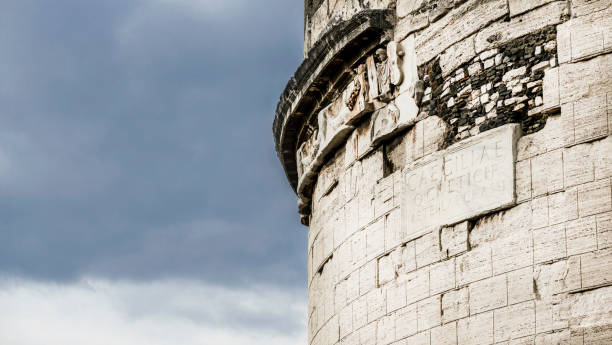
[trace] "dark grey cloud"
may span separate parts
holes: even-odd
[[[176,0],[125,1],[39,0],[8,0],[0,2],[0,203],[0,272],[54,280],[73,279],[83,275],[98,275],[114,278],[146,279],[165,277],[186,277],[237,284],[264,282],[302,286],[305,280],[306,231],[297,222],[295,198],[284,177],[273,150],[271,128],[274,107],[284,84],[301,60],[302,2],[281,0],[251,1]]]

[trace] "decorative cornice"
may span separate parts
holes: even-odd
[[[309,51],[308,55],[288,82],[281,96],[276,109],[273,130],[276,151],[292,188],[297,191],[298,177],[296,155],[299,134],[311,114],[325,106],[329,94],[333,89],[335,82],[345,74],[350,72],[351,67],[375,46],[383,40],[391,38],[395,18],[393,10],[366,10],[357,14],[347,21],[341,22],[331,27],[315,44]]]

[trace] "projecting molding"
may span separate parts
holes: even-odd
[[[290,183],[294,190],[297,190],[298,180],[298,174],[296,160],[296,154],[299,136],[304,125],[311,115],[328,105],[335,83],[351,70],[352,66],[382,40],[391,38],[393,28],[394,14],[392,10],[365,10],[354,16],[350,20],[333,25],[314,45],[285,88],[277,105],[273,127],[276,151]]]

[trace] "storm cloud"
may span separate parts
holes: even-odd
[[[298,225],[295,200],[273,151],[271,128],[274,106],[285,83],[301,59],[302,4],[298,1],[221,1],[201,0],[99,1],[65,0],[55,2],[10,0],[0,3],[0,181],[0,217],[2,224],[0,247],[0,270],[45,279],[75,279],[84,274],[147,279],[170,276],[189,276],[213,282],[239,284],[262,281],[298,286],[304,283],[305,229]]]
[[[84,279],[125,291],[150,291],[151,300],[162,300],[164,291],[175,298],[184,281],[199,293],[187,295],[187,300],[196,300],[206,291],[237,291],[253,300],[269,289],[280,289],[278,295],[306,301],[306,229],[298,224],[295,196],[286,181],[274,151],[271,127],[276,103],[284,85],[302,59],[303,2],[276,0],[249,1],[179,0],[127,0],[83,1],[7,0],[0,3],[0,276],[4,282],[0,287],[0,304],[16,308],[17,296],[44,289],[56,289],[47,301],[61,305],[71,295],[89,296],[99,307],[118,299],[100,299],[84,291]],[[302,319],[270,316],[267,312],[248,314],[244,308],[228,306],[223,318],[203,322],[214,328],[270,329],[271,325],[297,335]],[[195,304],[207,313],[214,307]],[[172,309],[169,313],[182,319],[184,315]],[[244,319],[238,322],[231,318],[243,314]],[[33,307],[24,300],[23,310]]]

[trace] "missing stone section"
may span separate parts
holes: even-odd
[[[556,30],[555,26],[549,26],[541,30],[516,39],[493,49],[483,52],[448,75],[444,77],[438,58],[420,67],[419,74],[425,83],[425,94],[422,104],[423,110],[432,115],[438,116],[452,126],[446,139],[446,146],[488,130],[510,123],[520,123],[525,134],[533,133],[542,129],[546,122],[547,115],[543,110],[543,82],[545,71],[557,65]]]

